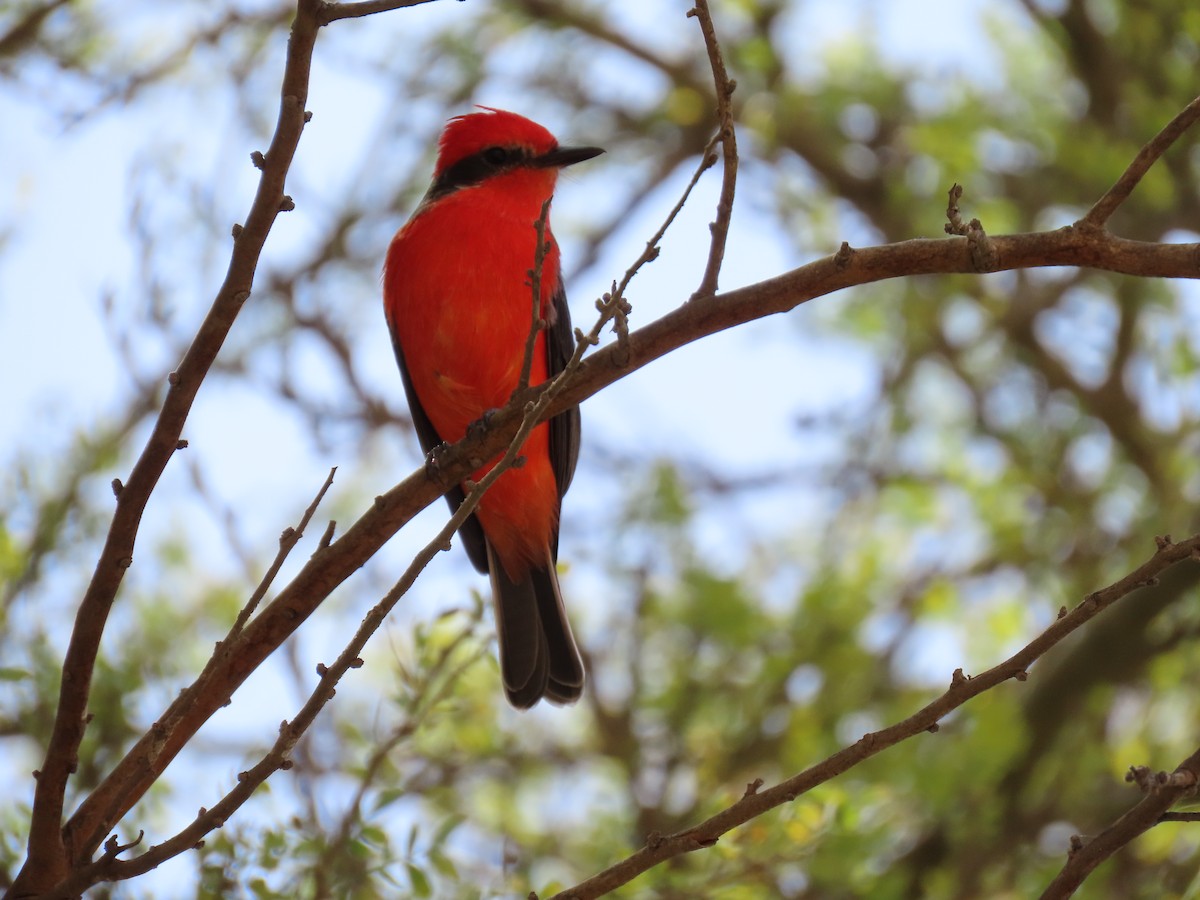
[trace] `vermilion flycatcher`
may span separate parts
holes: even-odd
[[[487,109],[452,119],[442,133],[432,184],[417,210],[390,243],[384,274],[385,311],[414,423],[424,451],[464,438],[468,425],[506,403],[517,387],[532,323],[531,271],[535,268],[536,225],[553,193],[559,169],[597,156],[601,148],[562,148],[546,128],[510,112]],[[584,680],[583,665],[566,616],[556,573],[560,505],[574,472],[580,441],[579,411],[575,407],[536,427],[521,450],[526,462],[501,474],[459,531],[470,559],[492,582],[502,676],[507,697],[516,708],[529,708],[544,697],[554,703],[572,703],[580,697]],[[541,317],[546,325],[536,335],[530,382],[533,386],[562,371],[574,349],[574,337],[560,272],[559,251],[546,222],[545,239],[550,244],[541,264]],[[453,510],[464,500],[464,490],[457,486],[446,495]],[[472,475],[477,482],[496,462],[495,458]]]

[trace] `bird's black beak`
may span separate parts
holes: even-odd
[[[541,168],[561,168],[591,159],[605,152],[602,148],[594,147],[559,147],[540,156],[534,157],[530,162],[535,166]]]

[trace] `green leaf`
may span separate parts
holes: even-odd
[[[406,864],[411,885],[415,896],[420,897],[426,897],[431,896],[432,892],[431,885],[425,873],[418,867],[410,862]]]

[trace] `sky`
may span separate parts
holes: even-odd
[[[158,91],[131,111],[105,111],[70,128],[40,107],[37,92],[0,89],[0,119],[17,139],[0,141],[0,202],[18,224],[0,248],[0,380],[8,387],[0,418],[0,462],[33,445],[40,448],[45,464],[35,475],[52,479],[54,460],[68,451],[80,427],[116,407],[128,384],[103,310],[108,303],[119,311],[136,302],[138,260],[129,237],[130,198],[142,183],[146,153],[169,152],[194,171],[211,172],[231,223],[243,218],[256,184],[246,146],[191,124],[169,91]],[[814,415],[867,398],[877,376],[866,356],[844,345],[807,343],[792,320],[755,323],[683,349],[586,403],[586,428],[618,446],[667,457],[682,447],[718,465],[752,473],[779,458],[781,448],[798,461],[821,461],[794,426],[793,404]],[[298,484],[318,486],[329,466],[354,462],[305,453],[302,426],[256,391],[205,387],[186,430],[216,494],[228,502],[251,500],[244,533],[250,541],[267,542],[281,528],[278,502]],[[799,4],[780,26],[794,32],[797,46],[815,47],[800,68],[819,70],[824,50],[867,28],[876,31],[880,48],[896,61],[950,82],[987,72],[982,2],[857,2]],[[319,42],[308,105],[315,117],[303,136],[290,185],[303,180],[331,197],[352,188],[329,161],[358,153],[389,108],[388,87],[346,70],[339,59],[323,56]],[[705,245],[720,183],[715,169],[702,183],[664,242],[661,258],[643,270],[630,290],[635,324],[657,316],[689,294],[700,279],[692,248]],[[720,284],[725,289],[747,284],[834,250],[826,246],[800,258],[771,222],[755,214],[754,182],[744,174]],[[602,259],[568,285],[577,325],[587,325],[592,303],[636,256],[680,193],[690,171],[680,171],[620,231]],[[571,271],[572,223],[606,202],[606,186],[581,168],[562,181],[555,206],[556,229]],[[285,260],[306,242],[305,202],[321,204],[321,198],[298,196],[298,212],[278,218],[263,260]],[[377,339],[366,350],[366,376],[401,409],[403,401],[380,315]],[[214,258],[174,309],[197,323],[223,273],[224,260]],[[468,7],[446,1],[404,11],[405,38],[412,41]],[[756,401],[758,373],[765,368],[790,387],[787,408],[762,409]],[[170,371],[176,361],[143,344],[138,362],[146,378]],[[494,80],[485,102],[523,110],[519,94]],[[615,3],[612,11],[636,29],[649,15],[641,4]],[[622,164],[635,164],[617,143],[609,151],[603,179],[619,178]],[[350,297],[357,315],[376,315],[377,296]],[[293,449],[290,467],[267,458],[267,449],[282,443]],[[160,21],[140,24],[150,38],[172,24],[170,14],[160,10]],[[228,109],[191,110],[205,121],[221,122]],[[711,360],[738,360],[752,353],[756,365],[711,365]],[[606,144],[604,135],[571,135],[563,139]],[[729,542],[714,534],[712,553],[727,553]],[[223,558],[221,537],[209,528],[214,554]],[[173,513],[151,504],[150,523]],[[712,408],[719,409],[724,428],[709,426]],[[341,23],[339,27],[366,29],[366,20]],[[620,73],[613,90],[631,91]],[[926,27],[935,11],[939,29]],[[402,464],[413,463],[414,444]],[[868,237],[847,233],[854,244]],[[655,22],[670,21],[660,9]]]
[[[174,152],[185,166],[214,173],[233,222],[248,208],[256,182],[247,147],[192,124],[195,119],[220,121],[220,111],[180,108],[170,91],[157,91],[134,112],[107,111],[69,128],[42,107],[36,84],[54,73],[40,72],[21,89],[0,81],[0,207],[8,211],[13,230],[0,235],[0,383],[6,386],[0,417],[0,501],[20,488],[10,462],[35,446],[42,457],[32,476],[43,484],[82,428],[103,418],[126,388],[125,376],[103,310],[106,299],[119,307],[137,283],[137,263],[129,237],[129,200],[146,152]],[[830,411],[869,396],[876,375],[868,359],[850,348],[799,340],[793,322],[768,321],[727,332],[681,350],[614,386],[584,406],[585,427],[612,445],[668,458],[684,447],[697,458],[749,473],[778,459],[782,447],[795,460],[818,459],[823,448],[806,447],[790,413],[798,406],[813,412]],[[186,430],[221,501],[251,510],[241,527],[252,546],[268,547],[314,493],[330,465],[353,466],[354,459],[324,457],[306,442],[297,423],[252,391],[207,387]],[[799,45],[815,48],[806,65],[820,66],[821,49],[869,26],[890,58],[953,79],[986,74],[984,0],[803,3],[787,22]],[[390,106],[385,87],[344,72],[319,46],[308,106],[315,112],[297,159],[298,183],[317,183],[337,194],[337,168],[328,162],[355,152]],[[630,292],[636,320],[648,321],[687,296],[700,280],[693,247],[705,244],[720,182],[715,171],[702,182],[655,263],[643,272]],[[804,261],[764,218],[753,216],[753,186],[748,186],[734,219],[721,284],[728,289],[788,270]],[[621,231],[602,259],[568,285],[577,324],[586,327],[592,300],[623,272],[674,202],[688,173],[678,173]],[[563,183],[554,206],[568,271],[573,247],[569,225],[606,201],[606,186],[582,170]],[[258,724],[263,697],[294,696],[288,678],[268,670],[255,677],[213,733],[213,740]],[[440,506],[392,541],[374,573],[383,580],[444,521]],[[575,488],[564,522],[564,556],[587,537],[583,524],[605,493]],[[432,609],[463,590],[461,561],[442,554],[428,572]],[[403,395],[379,315],[379,340],[369,348],[366,367],[373,384],[390,385],[399,409]],[[267,251],[281,259],[305,240],[304,209],[314,198],[297,195],[298,211],[281,218]],[[409,41],[467,7],[442,1],[402,13]],[[146,534],[202,519],[182,501],[154,502],[147,513]],[[717,522],[706,524],[700,540],[735,567],[741,557]],[[218,526],[211,522],[196,528],[199,553],[211,552],[214,566],[228,565]],[[788,406],[770,405],[756,388],[762,370],[786,388]],[[312,635],[306,650],[318,659],[340,650],[341,639]],[[635,24],[651,13],[643,2],[612,3],[614,13]],[[396,452],[395,482],[417,464],[415,445]],[[521,109],[521,97],[500,87],[480,101]],[[754,513],[776,521],[790,513],[764,495]],[[223,267],[219,259],[195,295],[212,295]],[[622,147],[612,146],[605,178],[619,178]],[[169,372],[174,359],[140,359],[143,371]],[[160,870],[165,897],[175,872],[189,871],[187,861]],[[164,484],[176,497],[187,487],[181,475],[169,472]],[[89,487],[98,506],[108,488],[107,476]],[[570,134],[575,142],[605,144],[604,135]],[[183,305],[180,314],[198,321],[204,307]],[[347,300],[377,310],[378,296]],[[584,629],[601,611],[581,610]],[[715,408],[723,427],[710,427]],[[813,257],[835,248],[814,248]]]
[[[100,115],[80,127],[66,129],[40,109],[36,95],[0,88],[0,120],[5,122],[6,139],[0,142],[0,201],[19,224],[4,239],[0,261],[0,379],[10,388],[0,418],[0,448],[16,446],[33,431],[39,441],[62,434],[63,426],[101,409],[120,388],[119,362],[112,355],[98,304],[103,292],[119,293],[131,280],[135,263],[126,240],[130,170],[145,147],[144,128],[165,121],[168,138],[182,130],[187,122],[179,110],[171,121],[171,98],[165,95],[131,125],[128,115]],[[914,64],[958,78],[987,70],[980,57],[983,2],[858,2],[802,4],[793,26],[811,44],[833,43],[869,20],[880,35],[881,47],[899,63]],[[366,130],[381,105],[380,91],[368,85],[347,90],[347,80],[321,66],[320,51],[309,104],[321,118],[305,134],[298,165],[338,155]],[[733,232],[722,283],[725,288],[749,283],[790,263],[784,243],[743,217]],[[674,298],[680,278],[697,280],[682,259],[666,257],[667,263],[650,267],[641,278],[636,293]],[[705,227],[713,206],[715,176],[707,180],[667,242],[683,247]],[[248,150],[224,146],[214,137],[188,149],[200,165],[240,166]],[[582,175],[565,185],[555,209],[560,218],[573,215],[573,195],[601,190]],[[596,266],[572,288],[572,295],[594,296],[604,288],[612,273]],[[655,211],[630,226],[628,242],[612,255],[628,261],[638,235],[658,224]],[[453,3],[436,3],[409,12],[429,26],[458,11]],[[248,207],[254,171],[244,165],[237,182],[240,209]],[[636,20],[638,4],[614,4]],[[658,363],[655,377],[667,377],[670,364]],[[662,197],[665,208],[678,185]],[[936,34],[925,23],[938,21]],[[213,159],[218,152],[233,158]]]

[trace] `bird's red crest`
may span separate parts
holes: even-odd
[[[457,162],[492,146],[523,146],[535,156],[549,152],[559,146],[556,138],[544,127],[522,116],[508,111],[480,106],[481,112],[468,114],[449,119],[439,141],[439,152],[435,172],[435,177]]]

